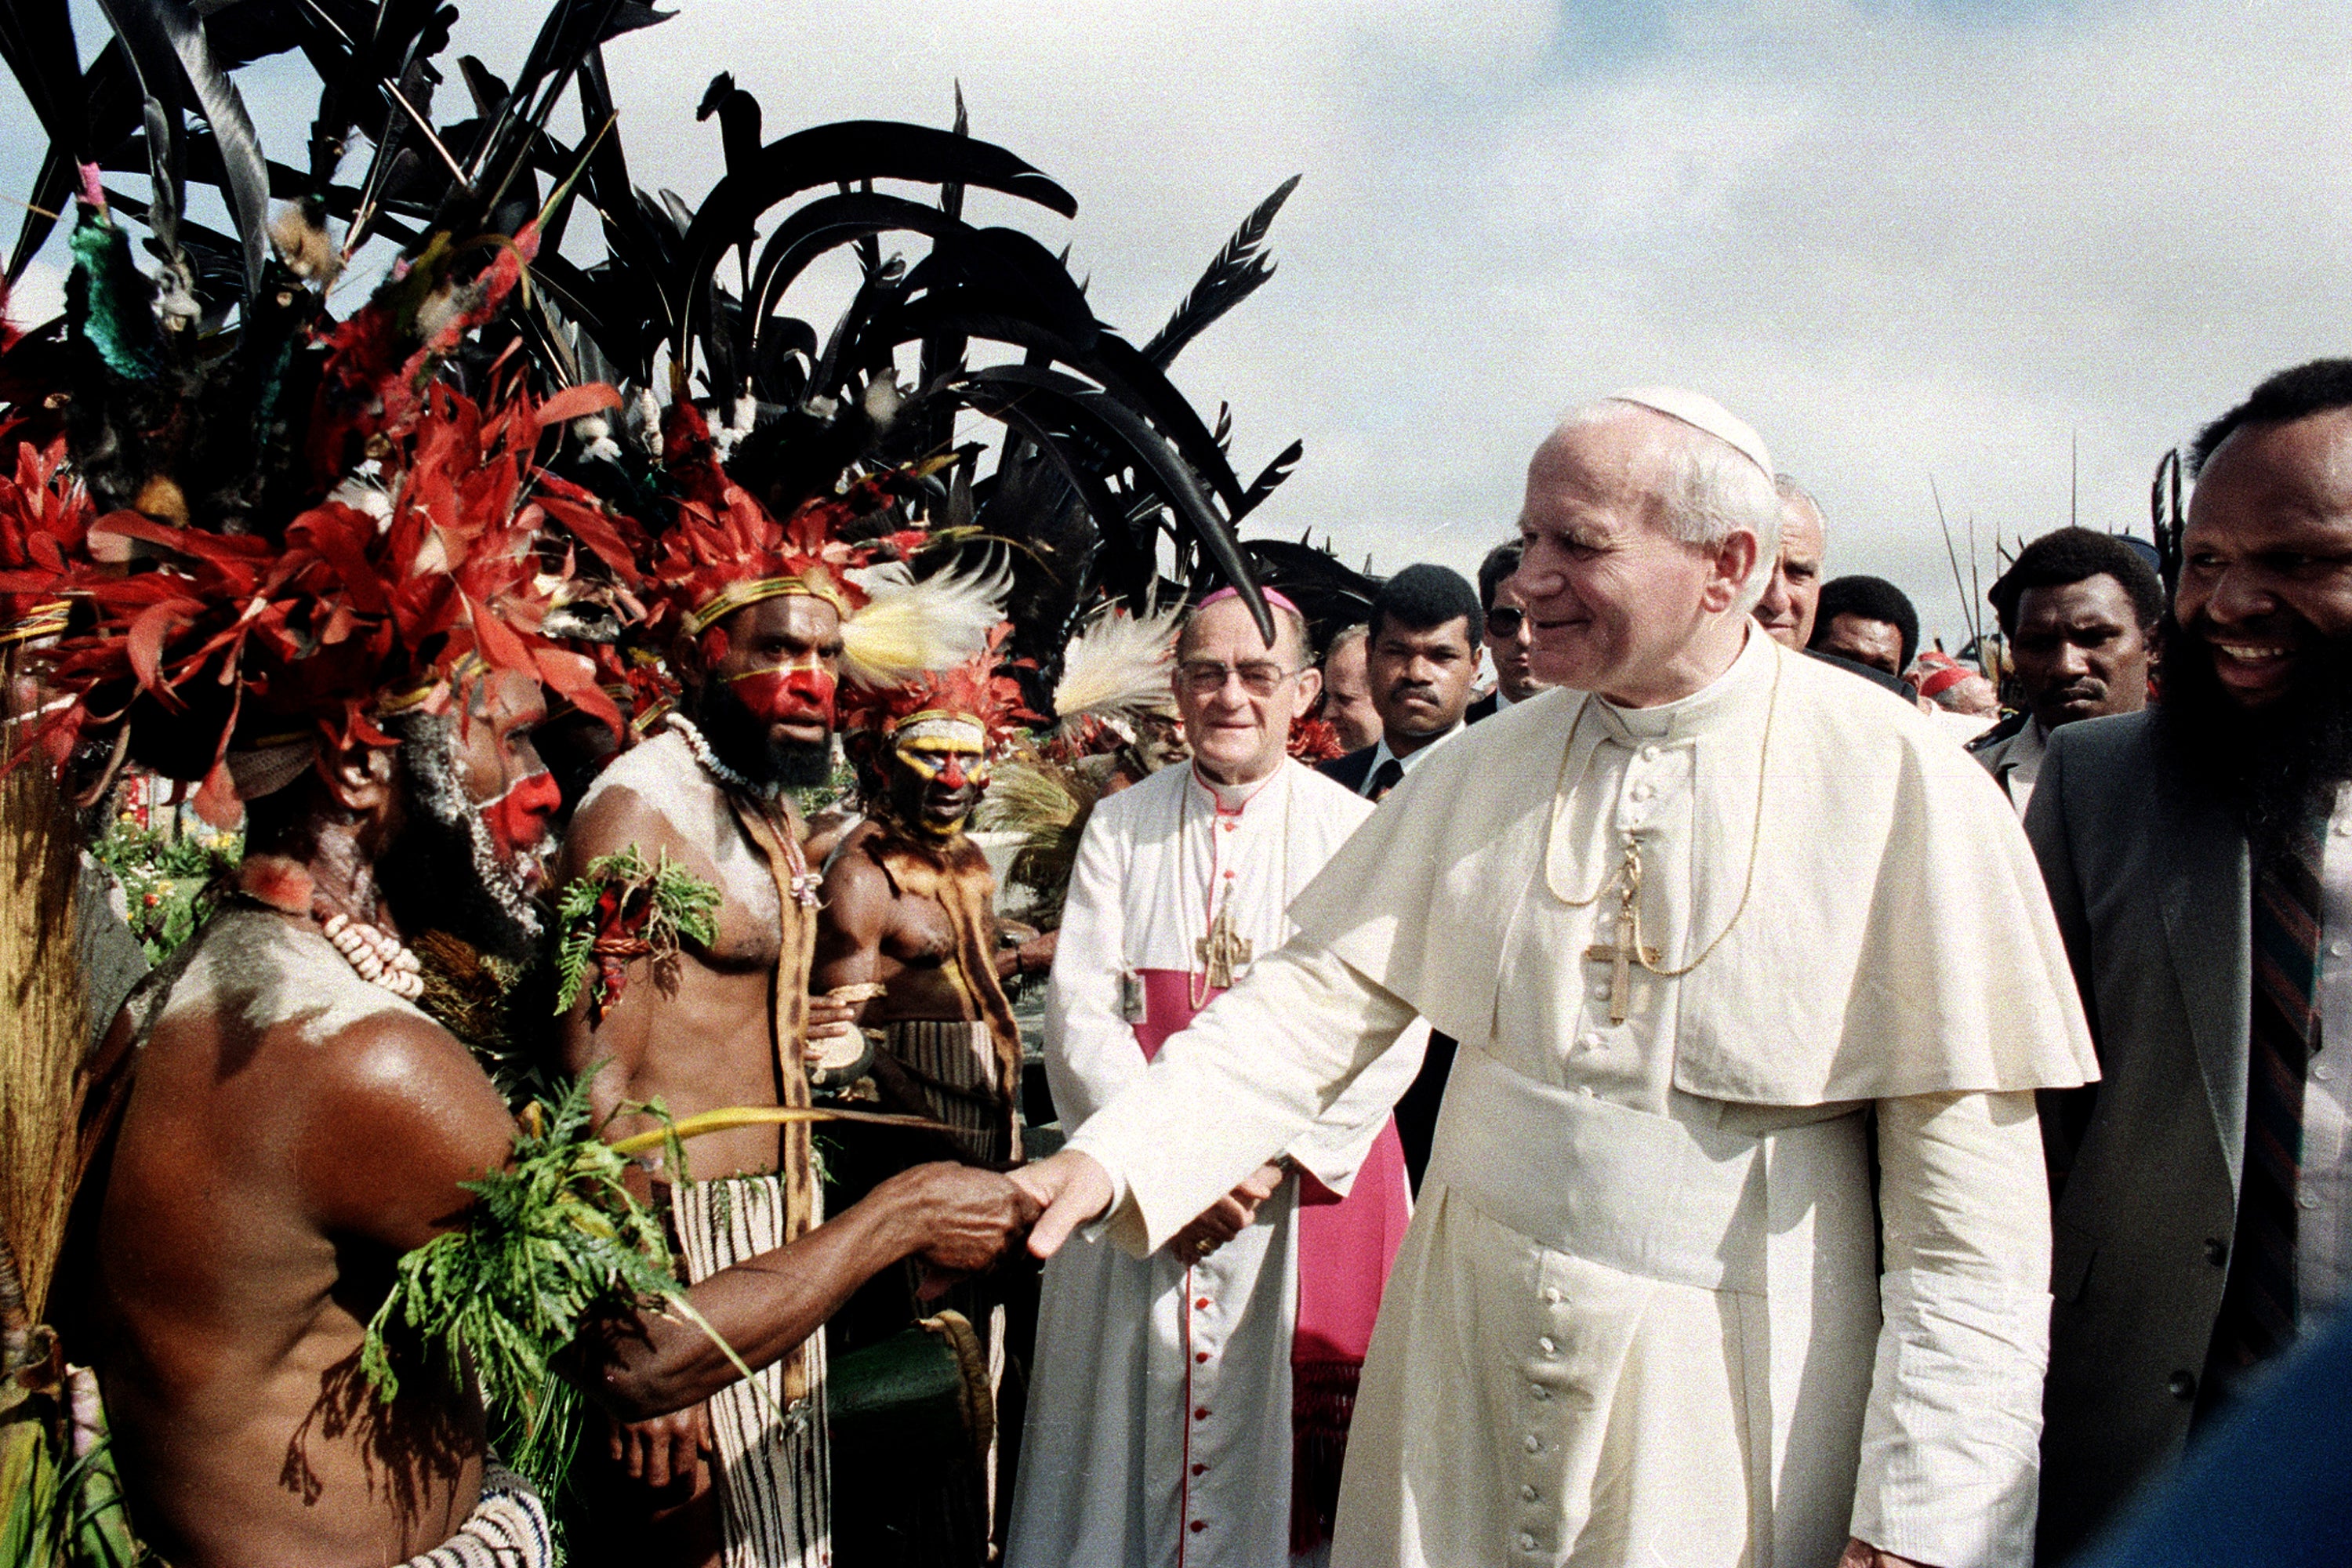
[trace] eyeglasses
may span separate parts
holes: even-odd
[[[1177,666],[1175,678],[1183,689],[1195,696],[1211,696],[1223,689],[1228,680],[1237,677],[1247,694],[1261,698],[1272,696],[1282,684],[1301,672],[1296,669],[1286,669],[1268,660],[1232,666],[1211,660],[1185,660]]]
[[[1507,639],[1517,636],[1525,622],[1525,613],[1517,608],[1507,606],[1496,606],[1486,613],[1485,621],[1486,630],[1498,638]]]

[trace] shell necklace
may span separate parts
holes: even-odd
[[[320,922],[320,933],[361,978],[412,1003],[419,999],[425,989],[419,957],[397,938],[377,927],[334,910],[318,893],[309,869],[278,856],[248,858],[237,873],[237,890],[252,902],[285,913],[306,916]]]
[[[677,732],[698,764],[721,784],[743,794],[767,810],[774,797],[745,775],[720,761],[697,725],[675,710],[665,717],[667,726]],[[805,908],[817,907],[823,876],[810,869],[795,836],[788,827],[777,834],[785,854],[785,883],[794,902]]]

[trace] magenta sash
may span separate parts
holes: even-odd
[[[1393,1117],[1385,1120],[1345,1199],[1301,1170],[1297,1218],[1298,1300],[1292,1352],[1294,1402],[1293,1551],[1307,1552],[1328,1532],[1358,1374],[1370,1341],[1385,1282],[1410,1219],[1409,1186]],[[1150,1061],[1168,1037],[1189,1026],[1197,1012],[1191,1003],[1194,975],[1164,969],[1142,969],[1145,1020],[1132,1026],[1141,1051]]]

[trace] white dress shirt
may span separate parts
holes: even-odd
[[[1401,756],[1391,751],[1384,732],[1377,742],[1371,764],[1356,793],[1370,799],[1381,769],[1390,761],[1397,761],[1402,773],[1408,773],[1446,740],[1466,728],[1465,721],[1457,721],[1451,729],[1411,752]]]

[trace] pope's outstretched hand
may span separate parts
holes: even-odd
[[[1041,1259],[1051,1258],[1078,1226],[1097,1218],[1108,1208],[1115,1192],[1107,1171],[1089,1155],[1066,1150],[1008,1173],[1044,1208],[1030,1232],[1028,1246],[1032,1254]]]

